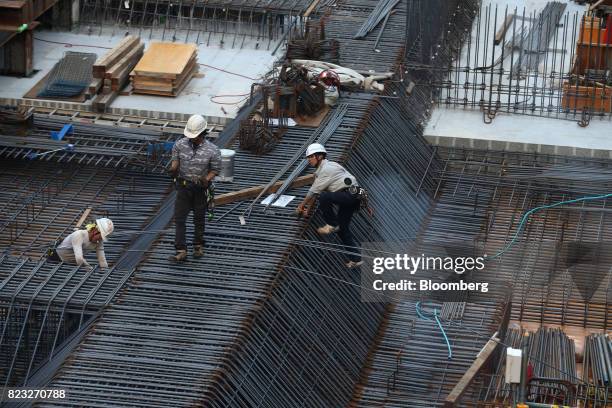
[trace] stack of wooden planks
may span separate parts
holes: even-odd
[[[118,45],[97,60],[93,66],[93,80],[89,87],[88,93],[92,96],[95,96],[92,101],[93,108],[98,111],[105,111],[106,109],[128,82],[130,73],[143,55],[144,45],[137,36],[126,36]]]
[[[177,96],[182,90],[198,70],[197,57],[197,47],[192,44],[187,44],[165,43],[156,42],[151,44],[144,55],[134,69],[131,75],[132,85],[134,93],[166,96]]]

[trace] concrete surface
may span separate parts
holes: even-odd
[[[238,95],[247,94],[250,90],[251,84],[271,69],[276,56],[271,56],[271,51],[264,49],[220,47],[218,42],[211,41],[209,47],[204,43],[198,44],[198,61],[201,65],[199,71],[202,77],[192,79],[179,96],[174,98],[157,96],[140,95],[120,96],[110,106],[117,109],[133,109],[160,112],[165,111],[184,114],[197,113],[213,117],[230,118],[235,116],[243,96],[216,98],[216,102],[233,103],[225,106],[214,102],[210,99],[217,95]],[[48,73],[66,51],[91,52],[101,56],[120,41],[125,33],[97,35],[95,34],[41,31],[35,31],[33,67],[40,71],[30,78],[19,78],[0,75],[0,98],[20,98]],[[146,35],[142,40],[146,45],[149,41]]]
[[[592,118],[588,127],[580,127],[576,120],[567,120],[533,116],[498,113],[490,125],[483,122],[483,113],[478,111],[438,107],[433,111],[432,116],[423,133],[429,142],[437,145],[484,149],[535,152],[566,155],[575,155],[583,157],[601,157],[612,158],[612,121],[608,118]]]

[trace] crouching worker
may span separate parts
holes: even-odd
[[[327,152],[323,145],[315,143],[307,147],[306,155],[309,165],[316,168],[314,181],[305,199],[298,205],[296,212],[300,215],[307,216],[318,197],[320,210],[324,219],[327,224],[317,229],[318,233],[323,235],[337,232],[344,246],[344,250],[349,253],[346,265],[349,268],[355,268],[362,264],[359,246],[351,232],[350,225],[353,214],[360,209],[361,201],[355,177],[339,164],[326,159]],[[338,206],[338,213],[334,211],[333,205]]]
[[[107,218],[101,218],[92,223],[87,225],[86,229],[82,229],[75,231],[66,237],[58,247],[49,251],[48,258],[50,260],[59,262],[62,261],[67,263],[85,266],[89,271],[92,267],[84,257],[84,253],[94,250],[96,251],[100,268],[107,268],[108,264],[106,260],[103,243],[114,230],[113,222]]]

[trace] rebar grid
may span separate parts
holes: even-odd
[[[576,12],[562,13],[560,9],[566,5],[552,2],[556,7],[548,7],[543,10],[528,10],[510,6],[484,5],[473,10],[474,24],[471,33],[467,32],[462,36],[448,36],[453,44],[452,51],[456,56],[446,68],[432,63],[451,50],[432,48],[423,64],[409,64],[408,68],[414,70],[442,70],[446,76],[431,84],[437,91],[435,100],[438,105],[448,107],[480,110],[484,112],[483,120],[488,123],[500,112],[575,120],[580,119],[586,114],[586,125],[592,115],[610,119],[610,59],[607,51],[599,51],[606,48],[605,39],[598,33],[589,32],[588,38],[583,38],[582,25],[595,25],[597,17]],[[505,27],[505,33],[498,45],[495,35]],[[596,87],[600,92],[593,90],[587,94],[582,85]]]
[[[219,397],[226,392],[221,381],[229,381],[230,375],[249,354],[235,353],[255,311],[259,311],[264,300],[269,296],[272,283],[278,275],[277,266],[288,253],[288,249],[301,227],[287,211],[264,211],[256,205],[246,226],[241,226],[232,213],[208,224],[204,258],[177,265],[168,265],[167,257],[174,252],[172,245],[173,233],[165,234],[136,272],[134,282],[129,286],[119,302],[102,315],[94,330],[84,341],[52,384],[71,389],[70,403],[85,404],[93,398],[100,403],[127,405],[167,406],[171,399],[173,405],[187,405],[203,398],[209,405],[231,400],[239,395]],[[273,172],[283,167],[287,160],[312,134],[313,129],[296,127],[288,129],[286,135],[275,149],[263,157],[238,150],[233,185],[217,185],[217,192],[222,193],[266,183]],[[337,158],[350,144],[355,130],[366,111],[370,96],[356,95],[346,99],[348,110],[329,144],[330,159]],[[341,382],[339,367],[330,368],[321,373],[320,387],[327,387],[328,381]],[[235,204],[216,209],[220,214],[235,209]],[[360,367],[357,358],[353,363],[353,377]],[[322,342],[329,329],[323,327],[319,337]],[[377,325],[373,322],[366,328],[372,335]],[[294,193],[302,197],[307,189],[301,188]],[[301,301],[292,294],[292,304],[299,305]],[[99,387],[100,382],[113,384],[110,388]],[[350,392],[350,386],[344,386],[344,399]],[[367,350],[367,338],[361,340],[363,350]],[[348,297],[347,302],[358,302],[358,298]],[[151,387],[155,387],[160,392],[150,393]],[[364,330],[355,330],[360,338]],[[291,278],[290,285],[298,284]],[[324,292],[315,293],[325,298]],[[165,355],[163,360],[154,356]]]
[[[112,265],[132,237],[120,232],[143,224],[155,210],[157,204],[167,191],[167,181],[164,176],[113,169],[93,168],[72,165],[64,176],[57,174],[57,166],[46,162],[29,162],[26,167],[19,160],[3,160],[3,175],[8,186],[3,191],[12,193],[2,212],[14,223],[20,221],[18,234],[12,241],[4,240],[2,244],[3,255],[0,265],[0,308],[4,317],[0,322],[1,331],[0,346],[6,359],[0,382],[4,386],[22,386],[35,371],[70,334],[111,301],[131,276],[132,270],[120,270],[113,267],[103,270],[98,268],[88,271],[73,265],[55,264],[40,259],[53,241],[60,241],[69,233],[86,208],[92,208],[89,221],[103,215],[111,217],[118,232],[105,246],[106,257]],[[39,184],[56,189],[46,194],[44,204],[34,199],[36,211],[31,212],[32,219],[24,219],[23,202],[41,193]],[[37,260],[18,258],[10,254],[34,256]]]
[[[24,136],[16,136],[18,130],[10,127],[0,129],[0,157],[11,159],[26,159],[30,160],[32,155],[41,155],[32,159],[36,161],[57,162],[67,165],[82,165],[100,167],[120,168],[133,167],[144,169],[154,172],[161,172],[166,164],[167,157],[153,154],[152,145],[158,145],[173,141],[178,137],[174,134],[152,129],[132,128],[122,128],[93,124],[72,123],[73,131],[65,136],[62,140],[54,140],[50,138],[51,132],[60,130],[67,123],[60,118],[50,118],[46,115],[34,115],[33,126],[29,127]],[[68,144],[73,144],[73,149],[62,149]],[[58,151],[46,154],[53,149]]]
[[[222,1],[206,2],[170,2],[166,0],[109,1],[97,0],[87,0],[82,3],[78,31],[100,35],[108,33],[112,36],[126,32],[137,33],[139,37],[160,39],[162,41],[181,41],[209,45],[218,43],[222,46],[241,49],[245,46],[259,48],[265,41],[267,50],[274,43],[285,38],[293,26],[301,26],[304,22],[302,16],[310,5],[312,1],[304,0],[286,0],[271,2]],[[315,12],[325,8],[331,1],[323,0],[316,5]]]

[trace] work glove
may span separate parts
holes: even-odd
[[[208,188],[209,182],[205,175],[199,178],[199,183],[198,183],[201,187],[205,189]]]
[[[305,207],[303,203],[300,203],[296,209],[296,214],[299,216],[307,217],[309,214],[309,209],[306,207]]]

